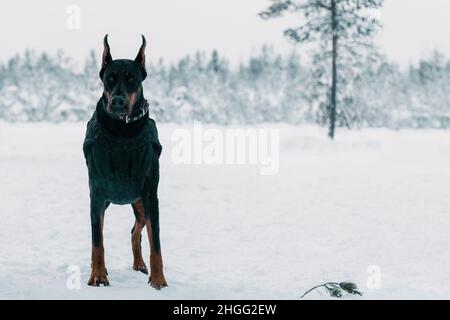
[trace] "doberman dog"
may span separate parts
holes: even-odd
[[[148,274],[141,250],[141,231],[146,227],[150,245],[150,273],[149,282],[156,290],[168,286],[164,276],[159,233],[159,206],[157,192],[159,180],[159,158],[162,148],[159,142],[155,122],[148,116],[148,104],[144,97],[142,83],[147,75],[145,64],[145,54],[146,40],[142,35],[142,44],[135,60],[122,59],[112,60],[107,34],[104,38],[104,47],[101,70],[99,74],[104,86],[103,94],[91,119],[88,123],[83,149],[89,174],[90,204],[90,211],[92,238],[91,274],[88,284],[92,286],[109,285],[105,264],[103,240],[103,228],[105,211],[110,203],[122,205],[131,204],[135,217],[135,223],[131,232],[132,253],[134,258],[133,269]]]

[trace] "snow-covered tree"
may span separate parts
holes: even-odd
[[[348,122],[342,103],[338,104],[338,93],[342,94],[345,100],[345,82],[352,74],[351,66],[355,65],[363,52],[372,45],[371,38],[377,30],[380,24],[374,12],[382,6],[383,0],[271,0],[272,4],[267,9],[259,14],[264,19],[279,17],[288,12],[301,14],[303,23],[298,27],[286,29],[285,35],[296,43],[306,43],[311,42],[315,44],[316,50],[313,60],[317,68],[315,74],[318,80],[317,88],[326,87],[328,95],[326,101],[322,106],[325,106],[325,114],[328,121],[330,138],[334,139],[336,120],[339,112],[346,122]],[[324,63],[330,67],[324,68]]]

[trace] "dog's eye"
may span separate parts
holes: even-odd
[[[129,83],[133,83],[134,82],[134,78],[130,76],[130,77],[127,78],[127,82]]]
[[[108,83],[110,84],[114,83],[115,80],[113,76],[111,76],[107,78]]]

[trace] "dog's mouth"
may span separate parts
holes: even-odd
[[[107,101],[106,110],[110,115],[113,115],[117,117],[122,117],[129,116],[132,114],[133,110],[132,111],[132,106],[129,102],[128,99],[121,97],[111,97],[113,98],[108,97]]]
[[[108,113],[113,115],[123,117],[128,115],[129,116],[133,113],[129,111],[128,108],[126,108],[122,110],[114,110],[111,105],[108,105],[107,108]]]
[[[109,104],[106,108],[106,109],[108,116],[114,119],[123,121],[128,122],[128,120],[131,116],[131,112],[130,114],[127,110],[113,110]]]
[[[144,116],[148,111],[148,105],[147,100],[143,99],[141,104],[137,105],[138,102],[136,98],[138,96],[135,94],[130,94],[126,96],[116,96],[106,93],[105,92],[104,99],[104,108],[107,113],[110,117],[115,119],[124,121],[128,123],[129,122],[137,120]],[[117,101],[117,97],[122,100]]]
[[[133,113],[134,97],[125,96],[119,95],[112,95],[107,93],[106,95],[107,99],[107,104],[106,109],[109,114],[114,116],[123,118],[124,117],[129,116]]]

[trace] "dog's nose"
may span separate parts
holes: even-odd
[[[112,99],[111,104],[112,102],[112,108],[116,110],[120,110],[124,108],[125,106],[125,98],[121,96],[114,96]]]

